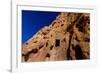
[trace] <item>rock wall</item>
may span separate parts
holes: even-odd
[[[22,45],[22,62],[30,62],[47,61],[53,61],[70,60],[74,60],[89,59],[90,57],[90,14],[88,13],[75,13],[67,12],[63,12],[61,13],[60,13],[52,23],[48,26],[46,26],[37,32],[36,35],[35,35]]]

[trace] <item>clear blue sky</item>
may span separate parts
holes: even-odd
[[[59,13],[60,12],[55,12],[41,11],[34,11],[26,10],[22,10],[22,43],[26,42],[26,41],[32,37],[35,33],[45,26],[47,26],[51,24],[51,23],[56,17]]]

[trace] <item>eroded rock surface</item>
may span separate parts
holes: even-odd
[[[50,26],[46,26],[37,32],[35,35],[22,45],[22,62],[30,62],[47,61],[52,61],[69,60],[74,60],[89,59],[90,57],[90,15],[87,13],[71,13],[63,12],[59,14],[56,18],[51,24]]]

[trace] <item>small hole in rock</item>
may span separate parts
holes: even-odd
[[[48,34],[46,32],[42,32],[43,36],[44,35]]]
[[[46,48],[48,46],[48,42],[46,42]]]
[[[79,41],[77,37],[76,35],[75,40],[79,42]]]
[[[60,40],[58,39],[56,39],[55,46],[58,47],[60,46]]]
[[[51,51],[53,47],[53,44],[50,48]]]
[[[85,39],[86,42],[90,42],[90,39],[89,38],[85,38]]]
[[[62,27],[64,24],[61,24]]]
[[[40,49],[44,47],[44,45],[40,45],[39,48]]]
[[[62,21],[65,22],[65,20]]]
[[[29,55],[25,55],[24,58],[25,61],[27,61],[29,57]]]
[[[38,51],[38,49],[34,49],[33,48],[32,53],[37,53]]]
[[[25,56],[25,54],[22,54],[22,56]]]
[[[48,53],[47,52],[46,57],[50,57],[50,54]]]
[[[37,43],[37,41],[34,41],[34,43]]]
[[[64,37],[63,41],[65,42],[66,41]]]
[[[81,49],[79,45],[76,45],[75,48],[75,55],[77,59],[83,59],[83,54]]]

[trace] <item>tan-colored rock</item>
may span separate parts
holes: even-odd
[[[70,60],[74,60],[85,59],[89,59],[90,57],[90,46],[89,48],[90,44],[90,15],[87,13],[76,13],[66,12],[62,12],[62,13],[58,15],[54,21],[52,22],[50,26],[44,26],[44,28],[43,28],[36,33],[36,35],[35,35],[27,41],[22,46],[22,62],[30,62],[47,61],[53,61]]]

